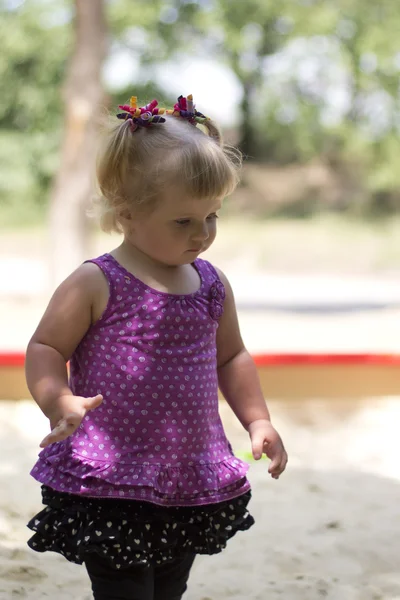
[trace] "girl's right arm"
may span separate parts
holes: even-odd
[[[32,396],[43,412],[49,418],[52,431],[62,420],[72,416],[79,417],[79,423],[88,410],[100,404],[103,397],[99,396],[88,399],[73,396],[68,384],[67,362],[93,322],[97,320],[107,305],[108,295],[108,285],[99,268],[92,263],[84,263],[57,288],[39,324],[28,345],[25,366],[27,383]],[[58,435],[53,441],[67,437],[67,435]],[[66,433],[71,426],[66,423],[64,428]],[[69,434],[77,428],[73,427]]]

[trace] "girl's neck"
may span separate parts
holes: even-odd
[[[196,292],[199,288],[201,284],[201,280],[196,268],[191,264],[187,264],[175,266],[164,264],[151,258],[132,245],[127,239],[122,244],[110,253],[124,269],[131,273],[137,278],[150,287],[159,291],[174,294],[190,294]]]
[[[169,271],[179,269],[179,266],[169,265],[154,259],[150,256],[143,252],[128,240],[125,238],[120,246],[110,253],[120,262],[125,266],[127,264],[134,268],[151,272],[156,272]],[[129,267],[128,270],[132,270]]]

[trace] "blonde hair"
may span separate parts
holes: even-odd
[[[96,201],[96,210],[102,229],[107,232],[123,232],[121,220],[133,210],[151,210],[155,205],[161,192],[166,186],[176,184],[182,185],[185,191],[193,197],[204,198],[221,198],[232,193],[238,184],[241,165],[241,155],[239,151],[224,145],[219,129],[213,121],[207,120],[204,125],[196,127],[179,117],[166,116],[166,122],[152,125],[132,131],[130,120],[116,122],[115,116],[107,128],[106,135],[97,159],[97,178],[100,194]]]

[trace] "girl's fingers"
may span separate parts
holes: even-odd
[[[265,453],[271,461],[268,468],[268,471],[274,479],[278,479],[280,475],[285,469],[287,461],[287,454],[281,444],[276,447],[272,444],[264,439],[254,435],[252,439],[252,450],[253,456],[256,460],[260,458],[263,453]]]
[[[67,435],[63,435],[63,433],[61,429],[56,430],[58,431],[54,430],[44,438],[40,444],[40,448],[44,448],[51,444],[56,442],[61,441],[67,437]]]
[[[271,475],[278,475],[282,473],[286,466],[287,460],[287,454],[285,448],[280,444],[276,447],[272,447],[270,446],[265,448],[265,452],[270,456],[271,462],[268,470]]]
[[[278,456],[272,461],[268,470],[272,477],[276,479],[278,479],[280,474],[282,474],[286,467],[286,466],[288,459],[286,451],[283,451],[283,454]]]
[[[275,456],[272,460],[267,471],[272,475],[280,474],[281,470],[280,471],[282,457],[280,456]]]
[[[264,449],[265,443],[264,436],[255,434],[251,437],[252,453],[255,460],[259,460],[262,456]]]
[[[74,432],[78,427],[87,411],[97,408],[103,402],[103,396],[99,394],[95,396],[87,398],[81,398],[82,413],[80,414],[73,412],[58,422],[53,428],[50,434],[45,437],[39,445],[43,448],[53,443],[64,440]]]
[[[100,394],[97,395],[86,399],[84,405],[85,410],[91,410],[98,407],[102,402],[104,397]]]
[[[60,421],[57,425],[42,441],[39,446],[43,448],[51,444],[65,439],[75,431],[80,422],[80,418],[76,415],[72,415],[67,418]]]

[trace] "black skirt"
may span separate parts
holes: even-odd
[[[149,566],[166,562],[189,553],[212,555],[221,552],[229,539],[239,531],[247,530],[255,523],[247,508],[251,495],[250,491],[232,500],[201,506],[179,507],[165,507],[142,501],[108,498],[93,498],[58,492],[43,485],[42,490],[43,503],[47,507],[30,520],[27,526],[36,533],[27,542],[32,549],[39,552],[51,551],[59,553],[72,563],[83,564],[86,553],[96,553],[106,558],[110,565],[118,569],[135,565]]]

